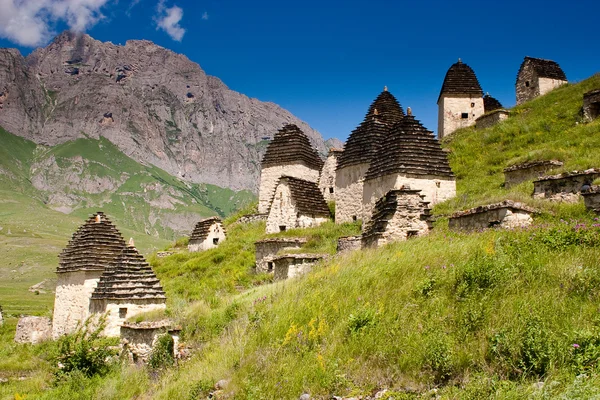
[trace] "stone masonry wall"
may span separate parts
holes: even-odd
[[[335,198],[336,198],[335,217],[335,222],[339,224],[346,222],[351,222],[355,219],[361,219],[363,214],[362,209],[363,186],[364,176],[370,165],[366,163],[355,165],[336,170]]]
[[[591,191],[586,193],[582,193],[583,198],[584,196],[584,201],[586,209],[591,210],[597,213],[600,213],[600,192],[597,187],[595,189]]]
[[[57,338],[62,335],[73,332],[79,322],[84,322],[89,315],[90,298],[99,281],[102,271],[74,271],[76,272],[59,273],[56,289],[52,329],[52,337]]]
[[[339,237],[337,242],[337,246],[336,253],[343,253],[361,249],[362,245],[362,240],[361,236],[347,236],[345,237]]]
[[[25,343],[36,344],[46,340],[50,339],[52,331],[52,323],[50,319],[46,317],[26,316],[28,317],[21,317],[18,322],[15,335],[15,342],[20,343]]]
[[[450,134],[458,129],[474,125],[477,118],[484,114],[484,105],[482,97],[472,96],[467,95],[460,97],[457,95],[442,95],[438,103],[438,136],[440,139]],[[467,118],[462,118],[463,113],[467,113]]]
[[[509,115],[508,111],[503,109],[499,109],[490,112],[479,117],[476,121],[476,129],[482,129],[491,127],[504,120],[508,119]]]
[[[539,96],[539,92],[538,79],[537,75],[531,66],[526,66],[520,73],[518,76],[516,86],[516,90],[517,106],[523,103],[533,99]]]
[[[577,202],[583,186],[586,185],[591,185],[596,178],[600,177],[600,171],[595,170],[599,172],[591,173],[585,173],[569,175],[553,179],[545,179],[534,181],[534,190],[533,197],[536,198],[554,200],[558,201]]]
[[[561,86],[567,83],[567,81],[560,80],[547,78],[539,78],[538,82],[539,88],[539,94],[540,96],[545,94],[551,91],[556,88]]]
[[[591,121],[599,117],[600,117],[600,88],[592,91],[585,93],[583,99],[583,107],[584,117],[587,121]]]
[[[114,300],[109,301],[105,300],[93,300],[91,307],[92,312],[97,313],[107,313],[106,326],[103,334],[110,337],[118,337],[120,334],[120,327],[127,319],[139,314],[157,310],[165,310],[167,305],[163,302],[158,304],[156,299],[137,299],[134,301],[128,299],[121,302]]]
[[[363,221],[363,225],[370,220],[375,203],[389,191],[394,189],[409,188],[415,190],[421,190],[421,194],[425,196],[424,200],[430,203],[431,206],[456,196],[456,181],[452,179],[440,179],[432,176],[416,175],[411,176],[395,174],[368,180],[364,185],[362,201],[363,205],[363,212],[362,217]]]
[[[208,235],[203,241],[191,240],[188,245],[188,251],[193,252],[202,251],[217,247],[220,243],[226,239],[225,231],[220,223],[215,223],[210,226]],[[218,243],[214,245],[214,239],[218,239]]]
[[[300,255],[288,257],[282,256],[274,260],[274,280],[282,280],[296,277],[305,274],[311,270],[312,266],[316,264],[321,259],[312,257],[304,258]]]
[[[259,195],[258,214],[269,213],[270,203],[274,194],[279,178],[285,175],[317,183],[319,180],[320,171],[318,170],[307,167],[301,164],[288,164],[284,165],[262,168]]]
[[[283,238],[280,240],[275,239],[259,241],[255,243],[255,249],[256,271],[259,272],[273,272],[269,269],[269,265],[280,251],[286,250],[299,249],[306,243],[306,238]]]
[[[324,164],[318,184],[319,188],[323,194],[323,196],[327,202],[335,200],[335,182],[337,162],[337,152],[331,152],[327,158]],[[331,192],[333,189],[333,193]]]
[[[524,164],[522,168],[508,168],[504,170],[505,182],[505,187],[507,188],[532,179],[537,179],[548,173],[551,169],[560,167],[563,163],[556,161],[549,162],[543,162]]]
[[[506,228],[511,228],[524,227],[529,225],[534,221],[528,211],[506,208],[499,208],[478,213],[471,214],[463,216],[450,218],[449,225],[451,229],[474,230],[486,229],[491,227]]]
[[[291,196],[290,188],[287,184],[282,182],[277,188],[269,214],[266,225],[266,233],[273,233],[280,232],[280,226],[286,226],[285,230],[296,228],[305,228],[313,226],[317,226],[328,220],[327,218],[315,217],[308,215],[299,215],[296,205]]]

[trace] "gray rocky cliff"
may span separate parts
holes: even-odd
[[[0,125],[11,132],[40,144],[56,145],[85,135],[92,138],[105,137],[118,146],[125,154],[142,163],[155,165],[176,176],[192,182],[203,182],[231,188],[257,190],[261,159],[269,139],[287,122],[299,125],[320,153],[326,154],[327,147],[320,134],[276,104],[253,99],[228,89],[219,79],[206,75],[199,65],[185,57],[147,41],[129,41],[123,46],[100,42],[88,36],[64,32],[49,45],[36,50],[24,59],[15,49],[0,49]]]

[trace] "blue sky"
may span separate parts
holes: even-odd
[[[232,89],[264,101],[273,101],[309,123],[326,137],[337,137],[343,141],[362,119],[370,103],[386,84],[405,109],[408,105],[429,130],[437,129],[437,98],[446,71],[459,57],[474,69],[484,90],[509,107],[515,104],[514,85],[517,71],[524,55],[556,60],[573,83],[600,71],[600,41],[598,37],[600,0],[558,1],[506,0],[502,2],[467,1],[318,1],[284,2],[280,1],[188,0],[0,0],[0,47],[17,47],[24,53],[29,53],[36,43],[47,43],[52,35],[69,27],[86,32],[98,40],[124,44],[128,39],[146,39],[185,55],[199,64],[207,73],[218,77]]]

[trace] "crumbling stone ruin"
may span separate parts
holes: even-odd
[[[591,121],[599,117],[600,117],[600,89],[595,89],[584,94],[583,99],[583,109],[584,117],[587,121]],[[0,98],[0,106],[1,104],[1,96]]]
[[[449,218],[449,228],[459,230],[477,230],[491,228],[516,228],[529,226],[533,221],[532,214],[537,213],[536,210],[521,203],[507,200],[502,202],[478,207],[455,213]]]
[[[362,248],[362,236],[344,236],[344,237],[338,237],[336,252],[339,253],[352,252],[350,251],[358,250]]]
[[[115,262],[105,268],[91,297],[90,312],[100,314],[107,313],[106,326],[104,334],[108,336],[119,336],[121,326],[126,319],[142,313],[166,308],[166,296],[157,277],[142,255],[138,252],[132,241],[123,250]]]
[[[226,232],[221,220],[219,217],[211,217],[199,221],[195,226],[188,243],[188,249],[190,252],[194,252],[206,250],[217,247],[220,243],[226,239]]]
[[[581,193],[585,192],[591,189],[594,180],[600,177],[600,169],[590,169],[583,171],[573,171],[557,175],[542,177],[534,182],[534,188],[533,197],[535,198],[569,202],[577,202]]]
[[[456,196],[456,179],[450,168],[447,155],[442,149],[434,134],[423,127],[419,121],[415,119],[409,107],[407,114],[400,122],[396,123],[381,142],[381,146],[374,154],[364,178],[362,199],[363,223],[370,220],[374,204],[390,190],[408,188],[415,190],[420,190],[426,201],[433,205]]]
[[[326,255],[320,254],[284,254],[278,256],[273,259],[274,267],[274,280],[282,280],[296,277],[305,274],[310,271],[312,267],[318,262],[326,258]]]
[[[336,223],[350,222],[362,218],[363,212],[362,208],[363,188],[364,178],[373,157],[394,123],[401,121],[404,116],[404,111],[394,96],[385,87],[371,105],[363,121],[350,135],[344,147],[344,151],[338,155],[338,165],[336,171],[335,197],[336,201],[335,219]]]
[[[561,167],[563,163],[557,160],[545,160],[541,161],[536,161],[517,164],[511,166],[504,169],[505,183],[505,187],[508,188],[526,181],[542,177],[552,170]]]
[[[23,343],[36,344],[51,338],[52,328],[52,323],[49,317],[28,316],[19,318],[17,325],[14,342],[19,343]]]
[[[166,297],[154,273],[143,257],[137,252],[132,241],[127,247],[120,233],[104,213],[98,212],[88,219],[73,235],[66,248],[61,252],[59,266],[57,270],[58,279],[56,291],[52,329],[52,335],[55,339],[61,335],[73,332],[79,323],[83,323],[91,314],[108,312],[106,335],[119,335],[119,326],[124,320],[141,312],[165,308]]]
[[[268,238],[255,242],[255,249],[256,271],[259,272],[263,272],[274,273],[274,264],[273,260],[281,251],[297,249],[301,248],[307,242],[307,238]]]
[[[567,77],[557,62],[549,60],[529,57],[526,57],[521,65],[517,76],[516,85],[516,95],[517,105],[521,104],[543,95],[560,86],[567,83]]]
[[[328,156],[325,162],[321,171],[318,185],[326,201],[335,201],[335,181],[337,164],[337,160],[339,156],[343,151],[343,149],[330,148],[329,151]]]
[[[121,327],[121,343],[123,350],[127,352],[132,363],[146,363],[150,357],[153,347],[161,335],[167,334],[171,336],[173,343],[174,357],[177,357],[178,351],[181,328],[173,326],[171,321],[167,320],[160,321],[147,321],[136,323],[124,323]]]
[[[315,182],[313,182],[288,176],[283,176],[278,181],[270,209],[266,225],[266,233],[274,233],[296,228],[304,228],[313,226],[317,226],[330,219],[330,212],[328,206]]]
[[[503,108],[502,104],[498,100],[486,93],[487,94],[483,97],[484,109],[484,114],[476,119],[476,128],[481,129],[490,127],[504,120],[508,119],[509,115],[509,111]]]
[[[586,209],[590,210],[596,213],[596,214],[600,214],[600,187],[595,185],[588,190],[581,193],[582,197],[584,198],[584,202]]]
[[[432,227],[430,220],[430,210],[420,190],[403,189],[389,190],[385,195],[378,200],[374,207],[372,217],[368,223],[363,227],[362,244],[363,247],[378,247],[390,242],[405,240],[414,237],[426,235]]]
[[[437,103],[438,105],[438,136],[440,139],[452,133],[458,129],[474,125],[476,120],[485,113],[484,107],[483,92],[473,69],[459,59],[457,63],[453,64],[446,73]]]
[[[318,182],[323,163],[316,150],[312,148],[308,138],[296,125],[288,124],[276,133],[267,148],[261,164],[261,176],[259,194],[258,214],[265,214],[269,212],[279,179],[283,176],[288,176],[302,179],[314,183]]]
[[[268,213],[262,214],[260,214],[256,213],[258,214],[249,214],[241,216],[238,220],[232,223],[235,224],[244,224],[256,222],[261,221],[266,221],[268,217]]]

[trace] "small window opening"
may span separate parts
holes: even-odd
[[[530,86],[530,82],[528,81],[526,81],[525,84],[526,87],[529,87]]]
[[[213,238],[213,244],[216,245],[218,244],[219,240],[219,238]]]
[[[286,231],[286,227],[284,224],[283,226],[279,226],[280,233],[281,232],[282,232]]]
[[[123,318],[122,319],[126,318],[127,312],[127,308],[119,308],[119,318]]]
[[[273,271],[274,267],[274,266],[273,262],[268,262],[267,265],[268,267],[268,271]]]
[[[598,103],[592,103],[589,108],[589,114],[591,119],[595,119],[599,117],[600,117],[600,102],[596,102]]]
[[[329,188],[329,193],[332,194],[334,193],[334,188],[332,187]]]
[[[475,108],[475,104],[473,101],[471,104],[472,109],[474,106]]]
[[[300,218],[300,212],[297,212],[297,218]]]
[[[469,116],[469,114],[467,113],[462,113],[461,116],[462,119],[467,119]]]
[[[357,216],[355,215],[351,217],[353,218],[352,219],[353,221],[357,221]]]
[[[441,182],[437,181],[439,182],[435,182],[437,188],[440,188]]]
[[[417,231],[411,230],[413,231],[408,231],[407,234],[407,239],[408,239],[412,238],[417,237],[418,233],[418,231]]]

